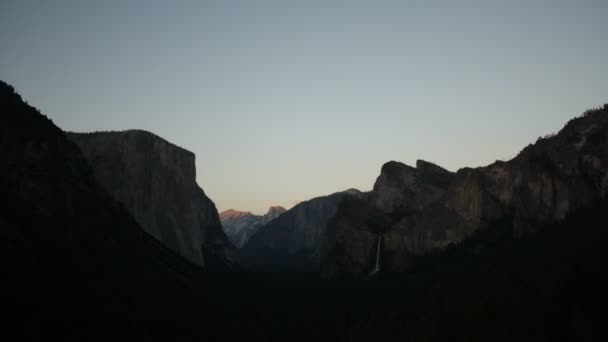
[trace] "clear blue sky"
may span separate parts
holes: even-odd
[[[369,191],[385,161],[398,160],[412,165],[417,158],[433,161],[453,171],[465,166],[477,166],[514,156],[520,149],[541,135],[558,130],[570,117],[608,101],[608,0],[538,1],[532,0],[512,1],[310,1],[51,1],[1,0],[0,5],[0,78],[13,84],[29,103],[39,108],[65,130],[78,131],[147,129],[197,154],[197,181],[221,210],[231,208],[261,213],[272,204],[290,206],[302,200],[353,187]]]

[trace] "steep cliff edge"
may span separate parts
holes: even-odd
[[[262,215],[255,215],[250,212],[237,211],[233,209],[225,210],[219,215],[222,226],[226,234],[237,248],[241,248],[260,227],[275,219],[286,211],[285,208],[278,206],[271,206],[266,214]]]
[[[18,336],[24,340],[106,340],[120,337],[135,340],[157,338],[163,340],[204,340],[206,329],[200,327],[206,301],[207,277],[201,268],[186,261],[145,233],[125,208],[114,201],[94,179],[92,170],[77,146],[51,121],[21,99],[8,84],[0,82],[0,149],[3,155],[0,171],[0,185],[2,192],[0,210],[0,257],[3,273],[3,310],[8,314],[3,326],[3,336]],[[197,319],[197,329],[190,329],[183,323]]]
[[[191,152],[174,145],[151,133],[139,130],[132,130],[120,132],[68,133],[68,137],[79,146],[94,171],[95,178],[112,197],[124,205],[143,228],[147,232],[177,253],[195,263],[213,268],[235,262],[233,247],[222,229],[218,214],[214,204],[196,183],[195,155]]]
[[[383,235],[383,269],[392,272],[406,271],[410,266],[412,258],[462,241],[476,231],[487,228],[500,221],[509,221],[515,236],[533,233],[541,225],[560,221],[568,215],[585,208],[606,197],[608,189],[608,107],[588,111],[583,115],[568,122],[558,134],[546,137],[527,147],[511,160],[506,162],[499,161],[484,167],[462,169],[453,174],[427,162],[419,161],[415,168],[396,162],[385,163],[368,199],[345,201],[329,225],[323,250],[323,272],[329,276],[343,274],[361,276],[369,272],[375,263],[374,249],[378,234]]]
[[[251,267],[256,268],[278,270],[276,269],[297,270],[319,270],[321,245],[328,221],[335,213],[341,201],[347,197],[359,197],[365,195],[354,188],[349,190],[311,199],[295,206],[267,224],[259,228],[240,251],[242,255],[241,259]]]

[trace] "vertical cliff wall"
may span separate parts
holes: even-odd
[[[214,204],[196,183],[195,154],[170,143],[151,133],[138,130],[131,130],[122,132],[69,133],[68,137],[78,145],[94,170],[95,178],[110,195],[128,209],[144,230],[173,250],[196,264],[223,263],[232,262],[232,247],[221,227],[217,210]]]
[[[150,340],[151,336],[160,340],[205,340],[206,320],[200,316],[208,311],[207,276],[201,269],[186,261],[144,232],[129,212],[111,198],[95,180],[91,169],[78,147],[66,138],[65,134],[47,118],[23,101],[12,87],[0,80],[0,148],[3,160],[0,166],[0,187],[2,191],[0,210],[0,268],[2,272],[2,308],[7,314],[3,322],[2,336],[17,336],[23,340],[113,340],[119,336],[128,340]],[[197,325],[187,326],[184,321],[197,319]]]

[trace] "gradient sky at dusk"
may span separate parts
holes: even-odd
[[[197,181],[221,210],[231,208],[262,213],[271,205],[291,206],[300,201],[353,187],[370,191],[384,161],[398,160],[412,165],[417,158],[432,161],[451,170],[509,158],[538,137],[558,130],[572,117],[608,101],[608,0],[538,1],[404,1],[51,1],[1,0],[0,5],[0,78],[14,85],[21,95],[65,130],[76,131],[147,129],[197,155]]]

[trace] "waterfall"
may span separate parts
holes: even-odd
[[[374,275],[380,271],[381,267],[381,253],[380,255],[381,249],[382,239],[382,235],[379,235],[377,241],[377,248],[376,252],[375,265],[373,269],[370,273],[369,275],[370,277]]]

